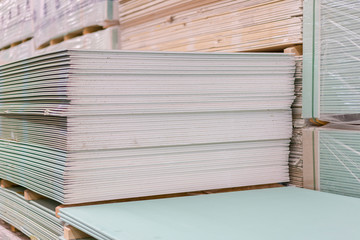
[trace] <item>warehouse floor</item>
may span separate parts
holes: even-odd
[[[29,238],[22,234],[22,233],[18,231],[15,233],[11,232],[10,227],[10,225],[9,225],[3,221],[0,220],[0,240],[29,240]]]

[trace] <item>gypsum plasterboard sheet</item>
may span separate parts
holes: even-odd
[[[312,96],[304,97],[304,116],[308,118],[311,117],[333,122],[345,121],[354,122],[358,121],[360,112],[358,95],[359,89],[358,81],[359,71],[359,46],[355,43],[359,40],[360,29],[356,27],[360,15],[357,10],[360,6],[358,2],[346,0],[346,1],[323,0],[321,1],[307,1],[305,4],[306,11],[305,18],[307,23],[303,33],[307,35],[305,43],[305,58],[309,60],[313,58],[313,64],[305,64],[304,73],[307,77],[307,81],[304,81],[304,91],[309,92]]]
[[[101,87],[106,95],[111,95],[111,102],[120,102],[124,94],[129,96],[129,93],[147,95],[142,99],[146,102],[150,98],[149,94],[161,94],[170,93],[178,95],[190,94],[197,96],[203,89],[202,95],[210,97],[214,95],[221,96],[231,94],[237,94],[243,96],[247,93],[254,91],[254,98],[249,97],[247,101],[242,103],[240,110],[252,110],[255,106],[264,106],[264,101],[256,102],[261,97],[275,98],[274,108],[279,110],[281,104],[292,102],[293,77],[290,72],[294,70],[289,56],[274,54],[286,65],[279,68],[280,61],[269,66],[269,71],[240,71],[240,65],[235,67],[239,70],[224,69],[214,75],[205,65],[198,68],[206,69],[207,73],[192,70],[195,64],[191,62],[191,69],[181,69],[181,75],[175,74],[179,66],[171,66],[171,70],[163,70],[164,67],[168,68],[169,57],[165,57],[167,61],[161,61],[160,69],[161,75],[150,74],[155,68],[160,68],[155,65],[146,66],[143,62],[139,67],[130,63],[127,67],[121,60],[122,56],[130,53],[117,52],[112,59],[106,59],[106,66],[110,66],[110,60],[117,62],[112,69],[96,69],[103,57],[99,53],[100,59],[85,64],[75,63],[76,69],[71,70],[71,77],[64,79],[68,91],[59,91],[59,85],[52,87],[44,84],[49,80],[45,78],[43,89],[40,80],[33,73],[32,81],[36,81],[36,86],[20,79],[15,85],[4,85],[4,94],[2,108],[4,112],[19,113],[31,113],[60,115],[67,111],[68,105],[66,101],[73,99],[75,111],[80,113],[89,110],[94,114],[98,101],[107,103],[100,92],[93,90]],[[216,111],[223,109],[225,105],[221,102],[204,97],[204,105],[208,105],[209,110]],[[170,107],[179,111],[189,111],[186,100],[191,101],[190,96],[186,96],[184,100],[178,103],[172,103]],[[138,103],[134,103],[131,113],[139,113],[143,108],[149,109],[147,105],[143,106]],[[34,58],[31,64],[36,66],[34,71],[40,71],[41,63],[46,60]],[[110,104],[102,109],[103,113],[111,114],[117,110],[111,111],[110,109],[114,108],[114,104]],[[57,103],[59,107],[51,109],[48,104],[41,107],[47,101]],[[167,111],[168,105],[161,104],[158,110],[151,110],[155,112]],[[256,60],[255,65],[260,63],[258,57],[262,58],[264,54],[257,54],[250,59]],[[274,78],[278,79],[277,87],[271,84]],[[191,82],[202,73],[199,82]],[[216,59],[210,66],[219,65]],[[119,64],[127,70],[119,70]],[[264,107],[270,109],[272,105],[268,104]],[[28,68],[22,68],[28,75]],[[54,56],[58,60],[60,52]],[[97,81],[101,74],[102,82]],[[127,72],[133,68],[135,72]],[[246,63],[246,68],[252,67]],[[262,85],[262,89],[255,89]],[[95,100],[90,100],[95,98],[88,96],[96,96]],[[179,61],[176,56],[173,60]],[[21,61],[16,64],[21,66]],[[241,59],[249,55],[245,54]],[[149,81],[151,77],[154,82]],[[129,74],[136,74],[129,77]],[[247,102],[251,106],[246,106]],[[124,71],[127,73],[123,76]]]
[[[51,166],[48,159],[44,160],[37,156],[37,152],[27,153],[27,149],[21,148],[21,154],[13,154],[16,158],[12,159],[6,155],[1,157],[2,161],[1,175],[9,180],[27,187],[44,195],[62,202],[64,194],[72,197],[71,201],[87,201],[100,198],[104,200],[145,195],[154,195],[164,193],[172,193],[178,191],[194,191],[203,189],[231,187],[241,185],[264,184],[270,182],[286,182],[288,178],[287,168],[288,148],[288,140],[277,141],[254,142],[184,146],[150,149],[139,149],[120,151],[108,154],[101,152],[94,156],[92,152],[74,155],[74,161],[67,163],[69,169],[67,173],[60,169],[56,171],[54,167],[50,168],[45,167],[45,163]],[[94,195],[93,188],[89,189],[88,183],[96,178],[101,178],[91,184],[96,187],[98,196]],[[230,172],[232,176],[232,182],[228,182]],[[144,189],[145,184],[153,185]],[[228,179],[223,183],[222,178]],[[90,169],[82,167],[88,165]],[[102,162],[98,161],[100,155]],[[118,165],[123,160],[124,164]],[[113,191],[117,188],[121,191]],[[29,155],[30,159],[25,157]]]
[[[59,203],[46,199],[28,201],[24,199],[23,195],[25,189],[21,187],[13,187],[8,189],[0,188],[0,195],[1,200],[0,213],[1,218],[11,224],[29,237],[34,237],[38,239],[44,239],[55,240],[59,238],[59,236],[63,235],[63,231],[61,222],[55,215],[55,207],[59,205]]]
[[[359,152],[360,132],[358,129],[351,130],[331,129],[319,129],[319,158],[318,162],[319,166],[318,178],[319,184],[319,188],[321,191],[351,196],[356,197],[360,197],[360,192],[359,188],[360,182],[360,174],[359,170],[360,158]]]
[[[291,126],[291,111],[268,111],[266,112],[237,112],[207,113],[127,115],[95,116],[84,116],[67,118],[42,116],[37,117],[20,117],[7,115],[1,116],[1,138],[29,144],[42,145],[60,150],[74,151],[104,149],[131,148],[181,145],[247,141],[285,139],[290,138]],[[131,141],[136,138],[136,142]]]
[[[217,167],[218,169],[233,165],[243,166],[245,171],[251,165],[255,168],[268,168],[274,165],[283,166],[287,166],[288,140],[280,140],[260,142],[225,144],[196,145],[192,146],[160,148],[153,149],[149,148],[142,149],[138,148],[131,150],[121,149],[109,151],[91,151],[87,154],[84,152],[75,153],[73,158],[69,157],[74,160],[75,168],[68,160],[69,171],[74,170],[76,175],[76,169],[83,169],[84,164],[94,169],[84,175],[89,175],[90,180],[83,177],[79,181],[80,187],[83,182],[91,181],[95,176],[90,174],[95,171],[105,174],[103,180],[112,182],[112,180],[107,178],[107,171],[113,171],[116,165],[118,172],[124,172],[119,177],[125,179],[122,185],[126,184],[127,173],[138,164],[142,169],[151,163],[160,165],[164,170],[178,172],[180,167],[185,165],[189,171],[192,168],[201,164],[205,166],[202,168],[214,168],[214,164],[219,161]],[[2,176],[9,180],[25,186],[46,196],[59,200],[59,194],[61,194],[64,182],[63,179],[66,158],[57,152],[51,151],[41,148],[8,141],[2,148]],[[264,149],[269,143],[273,143],[270,148],[263,155],[257,149]],[[128,161],[119,166],[119,161],[123,158]],[[226,146],[237,146],[235,152]],[[247,159],[254,159],[254,163],[247,163]],[[286,178],[282,177],[277,181],[286,181]],[[188,159],[188,163],[184,160],[184,156]],[[7,150],[10,144],[12,150]],[[241,151],[236,150],[242,146]],[[240,156],[245,162],[239,160]],[[255,162],[254,156],[259,162]],[[138,168],[138,174],[142,173]],[[175,151],[176,155],[170,154]],[[101,163],[97,160],[101,158]],[[228,165],[223,165],[228,161]],[[168,167],[174,165],[172,169]],[[281,167],[285,172],[285,168]]]
[[[210,184],[204,181],[205,177],[216,179],[217,173],[223,180],[228,179],[228,169],[235,165],[237,174],[244,172],[242,176],[234,180],[233,184],[238,185],[258,184],[287,181],[287,164],[284,157],[288,154],[288,144],[291,123],[290,106],[293,93],[293,77],[290,73],[292,57],[282,54],[241,54],[241,59],[251,57],[263,65],[267,62],[258,58],[274,56],[283,59],[276,64],[284,66],[284,71],[279,68],[271,81],[283,75],[287,80],[277,81],[279,86],[285,85],[284,89],[278,86],[279,94],[289,98],[278,106],[282,111],[241,111],[218,112],[206,113],[210,109],[198,106],[195,114],[138,114],[134,115],[122,114],[115,116],[90,117],[89,111],[86,116],[76,116],[66,119],[71,123],[66,130],[67,143],[64,154],[53,146],[61,149],[62,145],[56,143],[63,140],[40,118],[26,122],[26,118],[19,121],[5,121],[4,132],[9,141],[4,141],[4,146],[7,151],[3,159],[3,173],[9,180],[22,184],[31,189],[60,202],[73,203],[90,200],[81,195],[69,194],[78,188],[82,190],[84,181],[90,182],[97,174],[104,175],[103,182],[110,181],[107,171],[112,173],[111,160],[117,165],[116,156],[109,156],[106,167],[99,166],[94,169],[81,170],[72,169],[73,173],[65,171],[67,166],[66,155],[71,159],[71,153],[86,150],[91,154],[95,152],[131,148],[138,149],[149,148],[153,153],[154,159],[163,160],[156,151],[160,148],[172,148],[182,144],[185,150],[193,144],[212,145],[232,142],[242,144],[251,141],[250,146],[255,141],[263,142],[271,140],[278,141],[279,147],[267,152],[265,156],[258,156],[258,162],[238,162],[236,155],[246,159],[259,150],[253,149],[251,153],[245,149],[234,156],[230,154],[226,157],[226,166],[218,163],[220,157],[224,159],[219,153],[211,158],[214,162],[207,166],[201,171],[205,159],[210,159],[207,155],[196,152],[187,156],[193,160],[183,163],[183,159],[174,156],[171,163],[153,164],[151,178],[158,188],[140,193],[141,181],[147,181],[144,168],[149,164],[147,159],[142,159],[136,172],[130,164],[117,170],[125,172],[122,182],[118,186],[123,192],[127,188],[129,192],[121,196],[108,189],[102,194],[102,200],[125,197],[166,193],[176,191],[188,191],[212,188],[231,187],[226,181],[218,183],[214,181]],[[130,64],[131,71],[143,69],[145,73],[148,68],[161,72],[163,67],[167,67],[169,59],[180,54],[169,53],[154,53],[162,58],[156,64],[152,58],[153,52],[146,58],[138,53],[122,52],[87,52],[92,55],[100,54],[95,63],[86,60],[75,63],[83,58],[75,55],[71,58],[75,67],[68,69],[84,71],[76,73],[80,76],[85,72],[88,79],[95,69],[103,73],[118,64],[124,64],[124,55],[131,55],[135,59]],[[11,69],[15,68],[16,78],[26,71],[26,64],[31,65],[34,77],[44,73],[40,65],[49,60],[49,67],[57,71],[56,64],[65,65],[58,58],[68,61],[66,51],[37,57],[29,60],[6,65],[7,80],[11,79]],[[198,73],[206,72],[208,68],[218,65],[217,58],[221,54],[215,54],[214,61],[209,63],[209,54],[182,54],[175,64],[170,66],[173,72],[182,69],[195,77],[202,76]],[[190,63],[190,67],[183,64],[186,56],[206,61],[206,65]],[[45,130],[52,146],[43,146],[46,139],[40,139],[38,131],[43,134]],[[26,147],[25,153],[6,149],[9,144],[18,149]],[[228,71],[241,72],[234,69],[239,65],[229,62]],[[159,181],[162,169],[167,180],[161,185]],[[151,64],[135,65],[136,61],[152,60]],[[107,68],[96,68],[99,61],[105,61]],[[198,181],[198,185],[189,187],[190,178]],[[216,70],[219,76],[228,75],[224,70]],[[171,89],[176,90],[170,87],[157,93],[166,94]],[[136,141],[128,137],[123,138],[124,133],[133,135]],[[176,180],[177,190],[168,188]],[[273,72],[267,70],[260,73],[265,76]],[[289,128],[277,127],[284,124],[284,118]],[[153,142],[154,136],[161,137],[156,143]],[[44,161],[44,153],[52,157]],[[38,156],[34,153],[37,149],[42,153]],[[28,142],[18,142],[10,141],[18,139]],[[240,138],[235,136],[234,131],[240,133]],[[253,70],[244,75],[256,74]],[[76,127],[88,125],[88,129]],[[96,145],[88,139],[96,139]],[[95,202],[101,196],[93,196]],[[166,136],[173,135],[171,142]],[[130,180],[137,185],[132,188]],[[15,161],[20,156],[23,162]],[[187,178],[187,182],[182,183],[182,178]],[[84,144],[77,144],[81,138]],[[253,167],[253,174],[247,173]],[[253,67],[251,63],[242,65]],[[276,159],[267,162],[263,159]],[[114,132],[119,126],[123,128]],[[120,141],[124,144],[113,144]],[[261,176],[255,179],[254,174]],[[114,75],[109,79],[114,81]],[[73,175],[79,182],[74,181]],[[188,108],[182,112],[192,110]],[[228,131],[229,126],[233,131]],[[139,178],[135,176],[137,171]],[[273,64],[267,65],[272,68]],[[106,57],[108,53],[112,56]],[[230,54],[233,59],[235,55]],[[230,84],[233,80],[225,84]],[[248,131],[252,127],[253,131]],[[66,200],[65,195],[69,195]],[[182,65],[178,66],[179,61]]]
[[[100,240],[131,239],[137,240],[148,239],[232,239],[289,239],[290,234],[293,240],[314,239],[335,240],[346,236],[350,239],[356,239],[360,237],[357,224],[360,213],[360,203],[359,199],[291,187],[213,194],[131,202],[64,208],[60,210],[60,218],[67,223],[79,229]],[[281,226],[281,231],[273,231]],[[299,207],[294,209],[294,204]]]

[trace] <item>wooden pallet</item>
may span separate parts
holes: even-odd
[[[16,46],[22,43],[29,41],[29,40],[33,38],[28,38],[20,41],[15,42],[0,49],[0,51],[8,49]]]
[[[3,220],[0,220],[0,224],[5,228],[12,232],[13,233],[15,234],[13,235],[19,237],[17,238],[26,239],[35,240],[39,240],[38,238],[30,237],[29,239],[29,237],[25,235],[14,226],[7,222]]]
[[[38,49],[42,49],[47,47],[51,45],[55,45],[61,42],[77,37],[85,35],[91,33],[106,29],[107,28],[114,26],[119,25],[119,22],[116,20],[112,20],[114,21],[106,21],[101,25],[96,25],[90,26],[74,31],[62,36],[52,39],[45,43],[44,43],[38,47]]]

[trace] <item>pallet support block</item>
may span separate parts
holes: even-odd
[[[91,237],[89,235],[69,225],[65,225],[67,226],[64,226],[64,238],[67,240],[75,240],[85,238]]]

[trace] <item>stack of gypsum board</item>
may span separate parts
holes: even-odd
[[[120,49],[120,45],[119,38],[120,31],[119,26],[114,26],[103,30],[98,31],[80,36],[61,42],[57,44],[51,45],[45,48],[36,50],[36,55],[38,55],[55,51],[63,50],[68,49],[80,49],[103,50],[113,50]]]
[[[360,116],[360,94],[359,90],[360,62],[360,49],[358,44],[360,33],[359,23],[360,15],[359,9],[360,5],[359,1],[346,0],[342,1],[330,0],[325,0],[317,1],[314,0],[310,1],[306,1],[304,12],[306,21],[304,27],[304,80],[304,103],[303,114],[305,118],[317,118],[324,121],[335,122],[345,121],[354,123],[359,122]]]
[[[360,149],[359,145],[360,137],[360,131],[359,127],[349,126],[330,125],[330,127],[312,128],[304,130],[304,187],[312,189],[355,197],[360,197],[360,173],[359,169],[360,159]]]
[[[69,50],[43,55],[1,67],[1,136],[0,177],[24,186],[40,194],[66,204],[221,188],[282,182],[289,181],[288,168],[289,141],[291,136],[291,104],[294,98],[294,56],[280,53],[267,54],[253,53],[232,54],[99,51]]]
[[[223,1],[215,0],[173,0],[169,1],[129,0],[121,0],[119,5],[120,19],[122,31],[121,36],[122,49],[131,50],[190,51],[219,51],[234,52],[239,51],[282,50],[289,46],[302,43],[302,0],[255,0],[251,1],[243,0],[237,1],[227,0]]]
[[[32,239],[43,239],[56,240],[63,235],[63,228],[60,220],[55,215],[55,209],[59,204],[56,202],[49,199],[42,199],[27,201],[24,197],[24,187],[15,186],[17,187],[5,188],[0,188],[0,218],[2,219],[16,228]]]
[[[33,24],[33,12],[32,1],[28,0],[2,0],[0,3],[0,49],[9,47],[13,44],[17,44],[20,42],[30,38],[33,36],[34,29]]]
[[[0,51],[0,65],[24,59],[29,58],[33,56],[35,52],[33,38],[29,40],[24,42],[20,44],[10,48],[3,50]]]
[[[48,0],[38,0],[34,2],[34,7],[37,11],[35,23],[35,34],[34,32],[35,45],[37,49],[49,45],[51,40],[58,42],[66,36],[71,37],[80,34],[84,28],[97,26],[106,27],[118,24],[118,2],[115,0],[83,0],[79,1],[67,0],[56,1]]]
[[[290,177],[290,183],[299,187],[303,187],[303,163],[302,156],[303,158],[302,135],[302,129],[307,125],[305,120],[302,117],[302,66],[303,60],[302,56],[296,56],[295,59],[296,64],[295,79],[295,99],[292,105],[293,127],[293,134],[290,145],[289,165]]]
[[[359,239],[358,222],[360,215],[360,200],[353,198],[292,187],[279,188],[234,192],[142,201],[64,208],[60,209],[60,218],[64,221],[100,240],[123,239],[141,240],[150,239],[170,239],[174,240],[193,239],[222,239],[233,240],[244,239],[259,240],[268,239],[287,240],[296,231],[296,237],[290,239],[340,239],[345,235],[350,239]],[[274,231],[279,225],[283,227],[282,231]],[[138,231],[140,226],[143,231]],[[295,213],[297,217],[293,219]]]

